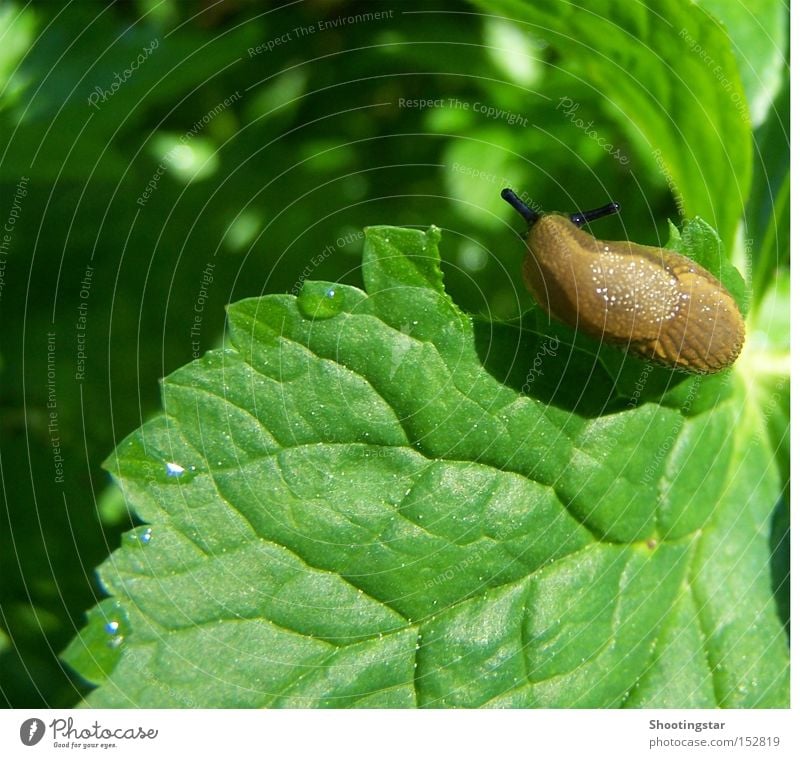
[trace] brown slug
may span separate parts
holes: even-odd
[[[539,214],[527,205],[509,188],[500,193],[528,222],[527,246],[529,251],[522,266],[525,285],[543,309],[563,322],[604,342],[627,348],[641,357],[675,368],[702,374],[717,372],[733,364],[741,351],[745,334],[744,320],[734,299],[721,282],[696,262],[674,251],[625,241],[601,241],[579,228],[586,222],[618,212],[619,205],[614,203],[589,211],[568,216],[556,213]]]

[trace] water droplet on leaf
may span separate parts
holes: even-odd
[[[341,287],[321,282],[311,282],[307,281],[297,299],[298,308],[303,316],[310,319],[327,319],[338,315],[343,309],[345,296]]]
[[[166,470],[167,476],[172,477],[179,477],[185,472],[185,468],[179,464],[174,462],[166,462]]]

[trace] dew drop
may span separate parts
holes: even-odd
[[[119,628],[119,622],[115,620],[106,622],[104,626],[105,633],[112,635],[116,634]]]
[[[166,462],[166,470],[167,476],[172,477],[179,477],[185,472],[185,468],[179,464],[174,462]]]
[[[123,544],[134,546],[148,545],[151,541],[153,536],[152,528],[147,526],[140,526],[128,532],[124,536],[124,540]]]
[[[304,317],[310,319],[326,319],[336,316],[343,310],[345,296],[342,288],[322,282],[306,282],[297,299],[298,308]]]

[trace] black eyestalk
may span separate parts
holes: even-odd
[[[520,199],[513,190],[509,188],[504,188],[501,193],[501,197],[507,202],[523,217],[530,227],[541,217],[531,208]]]
[[[570,215],[570,219],[578,228],[588,222],[610,215],[617,213],[620,209],[620,205],[614,201],[604,206],[584,212],[580,212]]]

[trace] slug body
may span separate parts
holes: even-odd
[[[624,241],[613,242],[598,240],[578,227],[587,220],[616,212],[618,205],[612,204],[601,209],[569,217],[554,213],[540,215],[529,209],[524,214],[529,223],[528,252],[523,265],[524,282],[541,307],[564,323],[605,342],[625,347],[642,357],[671,367],[697,373],[713,373],[730,366],[738,357],[744,341],[744,322],[734,298],[716,278],[694,261],[673,251]],[[526,208],[510,190],[502,195],[519,210]]]

